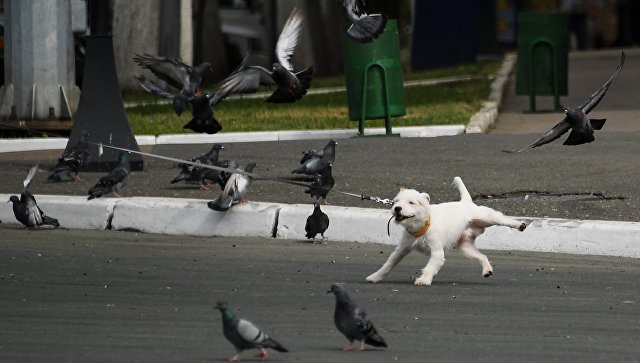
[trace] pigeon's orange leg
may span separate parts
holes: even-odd
[[[256,353],[256,354],[257,357],[261,357],[263,361],[264,360],[267,359],[268,355],[268,353],[266,349],[262,348],[261,347],[258,353]]]
[[[345,351],[352,351],[353,349],[352,343],[347,344],[345,347],[343,347],[344,352]]]

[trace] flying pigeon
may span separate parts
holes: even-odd
[[[78,141],[74,146],[65,150],[58,160],[58,162],[51,170],[51,174],[47,177],[47,182],[60,182],[65,175],[76,181],[83,181],[84,179],[80,178],[78,174],[81,168],[88,163],[90,154],[89,153],[87,139],[88,133],[85,129],[80,134]]]
[[[319,232],[323,240],[325,238],[324,233],[329,227],[329,217],[320,209],[320,205],[316,202],[313,212],[307,219],[305,227],[306,237],[313,240],[315,244],[316,236]]]
[[[178,165],[181,168],[181,172],[169,183],[174,184],[183,181],[193,182],[194,181],[200,183],[200,187],[205,190],[209,188],[204,185],[204,177],[209,170],[201,167],[182,163]],[[210,151],[197,157],[191,159],[191,161],[203,164],[214,165],[218,161],[220,149],[221,150],[225,148],[220,144],[214,144]]]
[[[347,35],[353,40],[360,43],[368,43],[379,37],[383,33],[388,19],[385,14],[367,14],[364,9],[365,5],[365,0],[336,0],[341,4],[345,11],[348,19],[352,24],[347,31]]]
[[[228,341],[232,343],[236,350],[236,355],[228,359],[231,361],[239,361],[239,356],[245,349],[259,349],[257,356],[266,359],[268,355],[266,348],[274,349],[280,352],[289,352],[279,343],[271,338],[252,323],[246,320],[237,318],[225,302],[217,302],[215,309],[221,311],[223,323],[223,332]]]
[[[15,195],[10,196],[9,201],[13,203],[13,209],[15,217],[18,221],[28,228],[31,228],[43,225],[50,225],[55,227],[59,227],[59,224],[57,220],[48,216],[39,208],[33,195],[27,190],[38,169],[38,165],[34,165],[29,171],[23,182],[24,189],[19,198]]]
[[[249,176],[237,173],[233,173],[227,182],[223,191],[222,195],[215,200],[208,203],[209,208],[216,211],[225,211],[232,207],[235,204],[244,202],[244,198],[247,194],[252,182],[253,178]],[[250,162],[244,166],[241,170],[250,173],[252,173],[256,163]]]
[[[168,98],[173,98],[173,108],[177,115],[181,114],[187,106],[187,100],[192,98],[197,92],[201,82],[204,72],[213,68],[209,63],[205,62],[193,67],[187,65],[180,60],[175,58],[168,58],[153,56],[146,54],[142,55],[136,54],[132,59],[141,67],[149,70],[157,77],[176,89],[180,90],[179,95],[172,95]],[[161,88],[147,88],[143,86],[146,90],[153,93]],[[163,92],[157,96],[168,97],[169,93]]]
[[[255,93],[261,84],[267,84],[275,83],[277,88],[266,101],[272,103],[291,103],[300,99],[305,95],[310,84],[313,73],[313,66],[302,71],[295,73],[290,60],[299,42],[304,16],[302,12],[294,8],[289,17],[279,37],[275,50],[277,61],[270,69],[255,65],[247,66],[248,53],[243,60],[239,68],[221,83],[212,100],[214,104],[231,94]]]
[[[361,342],[359,349],[362,352],[365,348],[364,343],[377,347],[388,347],[384,340],[377,332],[375,328],[365,312],[361,308],[351,301],[343,284],[332,284],[330,289],[327,293],[333,292],[336,298],[336,305],[334,315],[334,321],[338,330],[349,340],[349,344],[343,350],[353,350],[352,342],[356,340]]]
[[[119,156],[119,164],[107,175],[100,178],[96,185],[88,191],[88,200],[100,197],[111,192],[117,197],[121,197],[117,192],[125,187],[128,183],[128,179],[130,172],[130,165],[128,157],[126,153],[121,153]]]
[[[568,108],[564,111],[566,115],[563,120],[558,123],[545,133],[537,140],[527,147],[515,151],[502,150],[509,153],[520,153],[543,145],[551,142],[557,139],[570,130],[572,131],[562,145],[578,145],[594,141],[594,130],[600,130],[604,125],[606,119],[590,119],[586,116],[591,110],[597,106],[604,96],[615,78],[619,75],[624,64],[625,54],[623,51],[620,62],[615,71],[607,81],[598,89],[581,105],[574,109]]]
[[[299,174],[303,174],[315,176],[320,174],[321,171],[331,166],[335,159],[335,148],[338,143],[334,140],[330,140],[328,144],[321,150],[309,150],[305,152],[300,165],[297,169],[293,170],[292,173]]]
[[[317,175],[315,180],[311,183],[310,188],[305,190],[305,192],[316,198],[316,204],[321,197],[323,201],[326,205],[326,199],[327,195],[334,185],[334,179],[332,176],[332,168],[330,163],[329,166],[319,171],[319,175]]]

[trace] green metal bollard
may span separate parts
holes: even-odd
[[[404,97],[403,74],[401,65],[397,26],[397,21],[390,19],[387,23],[386,28],[379,38],[368,44],[357,43],[349,38],[344,30],[342,39],[345,52],[345,76],[346,80],[349,114],[350,120],[359,120],[359,136],[364,135],[364,123],[366,119],[385,119],[386,135],[392,135],[391,117],[406,115]]]
[[[535,95],[554,95],[554,109],[558,111],[562,110],[559,99],[561,95],[568,95],[568,15],[560,13],[534,13],[520,12],[518,16],[518,68],[516,80],[516,95],[530,95],[530,107],[529,112],[536,112]]]

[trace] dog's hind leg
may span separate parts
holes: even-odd
[[[482,233],[480,229],[480,233],[476,233],[479,231],[471,231],[472,235],[464,235],[458,245],[458,247],[464,255],[466,257],[470,259],[475,259],[479,261],[482,266],[482,275],[486,278],[493,274],[493,270],[491,265],[486,255],[482,254],[475,245],[475,240],[476,236]]]
[[[403,244],[401,241],[394,251],[390,255],[385,263],[374,273],[370,275],[366,278],[366,281],[371,282],[378,282],[382,280],[411,250],[410,245]]]
[[[441,249],[433,249],[432,247],[430,258],[427,264],[422,271],[422,275],[414,281],[415,285],[424,285],[426,286],[431,285],[433,278],[438,272],[443,265],[445,261],[444,254],[444,250],[440,248]]]
[[[527,226],[527,224],[506,216],[500,212],[487,207],[481,206],[476,206],[474,217],[471,223],[472,226],[484,228],[495,225],[511,227],[520,231],[524,231]]]

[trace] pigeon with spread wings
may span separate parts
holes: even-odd
[[[273,103],[291,103],[300,99],[305,95],[310,84],[313,73],[313,66],[294,74],[290,60],[299,42],[302,29],[304,14],[295,8],[290,15],[279,37],[276,47],[277,62],[273,64],[270,70],[263,67],[254,65],[246,66],[248,55],[245,57],[240,67],[226,79],[222,83],[216,92],[211,102],[216,103],[232,94],[255,93],[261,84],[275,83],[277,88],[266,101]]]
[[[388,19],[385,14],[367,14],[364,9],[365,5],[365,0],[336,0],[341,4],[345,11],[348,19],[352,24],[347,31],[347,35],[353,40],[360,43],[368,43],[379,37],[383,33]]]
[[[568,108],[564,111],[566,115],[563,120],[558,123],[545,133],[537,140],[527,147],[515,151],[502,150],[509,153],[520,153],[543,145],[551,142],[557,139],[570,130],[571,132],[563,144],[566,145],[578,145],[594,141],[594,130],[600,130],[604,125],[606,119],[590,119],[586,115],[597,106],[604,96],[615,78],[619,75],[623,67],[626,53],[622,52],[620,63],[615,71],[607,81],[599,88],[581,105],[574,109]]]

